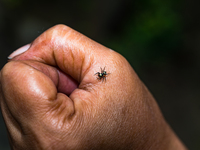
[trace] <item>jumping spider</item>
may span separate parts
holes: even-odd
[[[101,72],[98,72],[93,75],[97,75],[97,79],[100,80],[102,80],[103,83],[104,79],[106,81],[107,74],[108,75],[111,73],[107,73],[105,70],[105,66],[103,70],[102,69],[100,66]]]

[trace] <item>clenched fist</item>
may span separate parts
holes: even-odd
[[[52,150],[133,150],[181,150],[186,149],[168,125],[162,115],[154,99],[148,90],[138,77],[126,59],[114,51],[107,48],[66,26],[62,25],[57,25],[48,30],[41,35],[30,44],[22,48],[10,55],[11,60],[5,65],[1,71],[0,78],[0,101],[2,113],[7,127],[12,149],[27,150],[37,149]]]

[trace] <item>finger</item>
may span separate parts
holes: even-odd
[[[88,71],[92,64],[96,62],[98,58],[93,57],[97,54],[101,55],[102,51],[107,50],[109,49],[105,47],[90,39],[76,31],[66,26],[62,25],[58,25],[52,28],[51,28],[45,32],[35,40],[34,41],[31,45],[28,51],[14,58],[13,60],[33,60],[41,62],[50,65],[54,66],[58,66],[63,72],[71,76],[77,81],[80,83],[85,75]],[[104,57],[100,57],[101,59]]]
[[[55,85],[59,84],[57,71],[52,68],[48,68],[49,72],[49,76],[40,71],[35,68],[37,64],[32,67],[28,62],[23,62],[13,61],[6,64],[6,66],[2,69],[1,73],[2,75],[1,79],[3,95],[4,99],[4,109],[8,112],[3,114],[11,114],[17,121],[22,123],[23,127],[34,122],[37,120],[37,122],[44,122],[43,118],[48,122],[52,122],[53,117],[60,119],[57,123],[61,122],[64,120],[68,120],[67,118],[71,116],[74,112],[74,108],[73,101],[69,97],[62,93],[58,93]],[[45,117],[48,113],[52,113],[49,117]],[[41,63],[37,65],[41,67]],[[65,82],[67,82],[67,78],[65,78]],[[51,79],[53,77],[54,81]]]
[[[51,79],[55,85],[58,93],[60,92],[66,94],[68,97],[78,86],[78,85],[76,81],[68,75],[64,73],[59,69],[55,67],[50,66],[45,64],[34,61],[21,61],[25,64],[34,68],[42,73],[43,73]]]

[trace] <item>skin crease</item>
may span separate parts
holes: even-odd
[[[159,109],[154,99],[148,90],[138,77],[124,57],[117,53],[95,42],[83,35],[64,25],[56,25],[45,32],[32,42],[29,50],[15,57],[5,65],[1,71],[0,78],[0,101],[2,113],[8,130],[10,144],[12,149],[39,149],[80,150],[107,150],[111,149],[122,150],[151,150],[182,150],[186,149],[185,147],[174,133],[166,122]],[[106,67],[107,73],[111,73],[106,77],[106,82],[100,82],[94,74],[100,71],[100,67]]]

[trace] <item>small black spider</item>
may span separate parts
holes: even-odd
[[[105,66],[103,70],[102,69],[100,66],[101,72],[98,72],[93,75],[97,75],[97,79],[100,80],[102,80],[103,83],[104,79],[106,81],[107,74],[108,75],[111,73],[107,73],[105,70]]]

